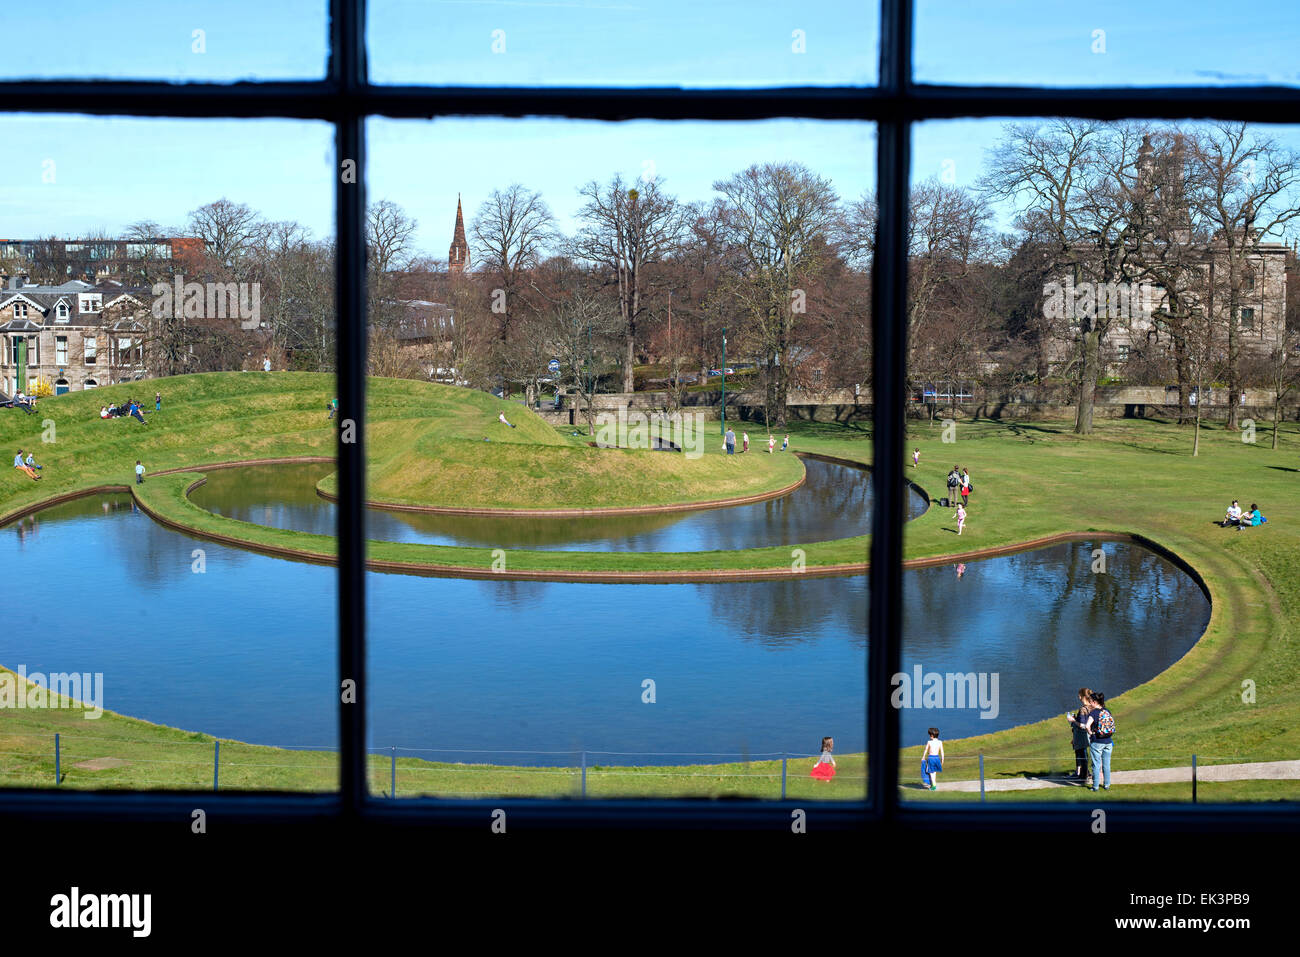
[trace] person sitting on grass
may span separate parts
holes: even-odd
[[[1227,527],[1231,525],[1240,525],[1242,517],[1242,510],[1237,500],[1233,500],[1226,513],[1224,521],[1220,523],[1222,527]]]
[[[1237,530],[1240,531],[1245,527],[1253,527],[1263,525],[1267,520],[1259,511],[1257,504],[1252,503],[1249,512],[1243,515],[1237,526]]]
[[[507,425],[513,429],[516,425],[508,421],[503,412],[499,414],[499,421],[502,423]]]
[[[43,469],[43,466],[35,463],[33,454],[29,451],[26,456],[25,463],[27,467],[38,471]]]
[[[23,457],[23,450],[19,449],[13,463],[14,468],[25,473],[34,480],[39,480],[40,478],[32,468],[25,464]]]
[[[139,404],[132,401],[129,407],[129,414],[143,424],[147,424],[144,418]]]
[[[105,419],[109,417],[109,411],[107,406],[101,407],[100,418]]]

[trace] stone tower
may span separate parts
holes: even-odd
[[[453,238],[449,251],[449,273],[454,276],[462,273],[468,265],[469,257],[469,251],[466,237],[460,198],[458,193],[458,201]]]

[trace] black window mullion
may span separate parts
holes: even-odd
[[[897,805],[900,713],[890,705],[889,680],[899,670],[901,659],[902,592],[902,527],[896,517],[903,514],[904,394],[906,355],[905,313],[907,269],[906,244],[910,130],[907,116],[878,124],[877,179],[878,222],[872,281],[873,333],[872,401],[874,505],[870,554],[867,685],[868,798],[877,813],[891,820]],[[911,0],[882,0],[881,83],[886,93],[906,97],[911,77]]]
[[[348,95],[365,86],[364,3],[359,0],[331,0],[331,78],[343,92],[336,121],[336,377],[341,410],[337,451],[339,486],[338,521],[338,638],[340,684],[354,693],[348,704],[340,698],[340,799],[345,820],[359,815],[367,792],[366,724],[367,688],[366,684],[364,483],[365,475],[366,269],[365,234],[365,116],[355,109],[356,98]]]

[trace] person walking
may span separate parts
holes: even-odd
[[[954,516],[957,522],[957,534],[961,536],[967,516],[965,505],[959,502],[957,505],[957,510]]]
[[[920,451],[919,448],[915,448],[912,454],[913,466],[914,469],[919,468]]]
[[[1072,732],[1072,744],[1076,759],[1076,771],[1069,777],[1086,782],[1089,777],[1089,739],[1085,725],[1090,708],[1091,690],[1085,687],[1078,690],[1079,709],[1073,714],[1066,713]]]
[[[821,752],[818,759],[813,766],[810,772],[810,776],[821,781],[829,781],[834,778],[836,771],[836,766],[833,754],[833,737],[822,737]]]
[[[963,504],[967,502],[971,487],[969,475],[968,471],[963,468],[960,477],[960,492]]]
[[[932,727],[928,729],[929,738],[926,743],[922,758],[922,775],[923,787],[933,790],[937,790],[937,776],[942,770],[942,764],[944,755],[943,744],[939,737],[940,733],[938,727]]]
[[[789,436],[787,433],[784,437],[781,449],[784,452],[788,450],[789,444]]]
[[[775,439],[774,435],[769,434],[768,445],[768,450],[769,454],[773,454],[775,447]]]
[[[742,440],[743,444],[742,449],[742,453],[747,453],[749,446],[749,438],[747,432],[742,432]]]
[[[724,435],[724,445],[727,455],[735,455],[735,446],[736,440],[734,432],[729,426]]]
[[[271,361],[268,356],[264,356],[263,361],[263,368],[265,372],[269,373],[271,370]]]
[[[161,407],[161,393],[156,391],[155,400],[155,411],[160,411]]]
[[[1100,784],[1106,790],[1110,790],[1110,773],[1115,723],[1113,716],[1106,707],[1104,693],[1093,691],[1090,697],[1090,709],[1084,724],[1089,736],[1089,749],[1092,762],[1092,782],[1089,789],[1095,792]]]
[[[338,400],[336,396],[330,403],[327,403],[327,407],[328,413],[327,420],[332,420],[337,412],[338,406]]]
[[[145,468],[139,459],[135,466],[136,484],[143,484],[144,480]]]

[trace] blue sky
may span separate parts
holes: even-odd
[[[830,0],[818,4],[731,0],[369,0],[371,75],[380,82],[687,84],[750,85],[872,82],[875,74],[877,4]],[[517,181],[542,192],[566,230],[574,229],[578,186],[620,172],[632,179],[652,168],[668,190],[687,200],[710,198],[711,184],[755,162],[795,159],[831,179],[844,199],[855,198],[874,184],[874,130],[867,124],[784,121],[745,124],[651,123],[603,124],[542,119],[415,122],[374,119],[370,125],[369,197],[394,200],[420,223],[416,244],[431,255],[445,256],[458,191],[471,215],[490,190]],[[326,125],[293,121],[194,121],[0,115],[8,149],[0,153],[0,238],[117,232],[138,219],[180,226],[189,210],[222,196],[250,205],[271,219],[296,219],[321,237],[332,229],[333,134]],[[939,82],[1150,83],[1298,82],[1293,51],[1300,36],[1300,1],[1261,0],[1238,16],[1207,0],[1078,3],[1049,0],[919,0],[916,29],[918,78]],[[139,0],[130,4],[62,0],[59,4],[23,5],[7,13],[5,36],[65,34],[69,22],[95,41],[75,48],[76,57],[7,57],[0,61],[0,78],[66,75],[228,80],[320,76],[324,67],[326,22],[323,0]],[[921,124],[914,131],[914,176],[950,173],[957,184],[973,184],[1003,124],[982,120]],[[1280,139],[1300,145],[1297,129],[1277,128]]]

